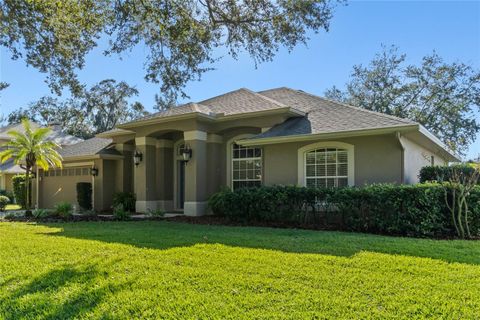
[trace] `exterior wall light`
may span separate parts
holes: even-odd
[[[182,152],[183,159],[186,163],[187,162],[192,158],[192,149],[188,146],[186,145]]]
[[[95,177],[96,175],[97,177],[99,172],[98,168],[94,167],[93,166],[90,170],[90,174]]]
[[[143,156],[143,154],[137,150],[136,152],[135,150],[134,158],[133,156],[135,166],[137,166],[142,162]]]

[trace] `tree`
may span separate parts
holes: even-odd
[[[47,74],[47,82],[58,95],[66,85],[75,93],[81,93],[82,89],[75,72],[84,67],[86,55],[97,46],[100,38],[107,40],[109,47],[104,51],[106,55],[121,54],[139,45],[146,47],[145,80],[161,84],[161,93],[170,99],[187,96],[182,90],[188,81],[198,80],[203,73],[212,69],[211,65],[219,59],[214,49],[225,47],[227,53],[235,58],[245,50],[256,63],[271,60],[281,45],[291,51],[295,46],[308,40],[307,31],[328,30],[336,0],[283,1],[261,0],[186,0],[182,1],[162,0],[55,0],[33,1],[0,0],[0,44],[9,49],[14,59],[23,58],[28,64]]]
[[[464,171],[458,169],[458,167],[452,167],[449,175],[450,177],[449,181],[443,183],[445,198],[445,202],[451,214],[453,224],[458,236],[463,239],[472,237],[469,224],[470,219],[469,216],[470,211],[469,209],[467,200],[474,189],[477,185],[480,179],[480,165],[476,164],[473,165],[474,170],[468,174]]]
[[[46,96],[41,98],[37,101],[32,103],[26,108],[21,108],[9,114],[7,118],[8,123],[17,123],[25,118],[38,123],[44,126],[54,123],[59,124],[65,133],[85,139],[90,138],[98,133],[112,129],[118,123],[129,121],[148,114],[141,103],[137,102],[129,104],[127,99],[134,95],[138,94],[138,91],[124,82],[117,83],[115,80],[107,79],[102,81],[83,93],[80,97],[67,99],[63,101],[57,98]]]
[[[38,166],[47,171],[49,167],[62,167],[62,158],[56,150],[61,147],[55,142],[47,139],[49,134],[51,133],[51,129],[47,128],[40,128],[32,130],[31,125],[29,120],[23,118],[22,122],[23,126],[23,132],[14,130],[7,132],[12,139],[5,144],[6,149],[0,152],[0,162],[3,163],[11,159],[25,169],[26,173],[25,179],[26,199],[26,207],[27,213],[30,209],[30,175],[33,167]]]
[[[47,96],[43,96],[37,101],[30,103],[28,107],[18,109],[10,113],[7,118],[8,123],[12,124],[21,122],[21,120],[25,118],[40,124],[40,125],[47,126],[54,123],[60,125],[65,133],[82,138],[88,138],[93,135],[91,127],[86,119],[86,115],[79,99],[69,99],[62,101],[57,98]]]
[[[458,62],[446,63],[435,52],[423,58],[420,65],[405,65],[406,54],[398,54],[398,49],[393,46],[389,48],[383,47],[383,51],[374,58],[367,67],[360,65],[354,66],[350,81],[346,85],[346,90],[342,91],[335,87],[326,91],[325,95],[329,98],[367,109],[413,120],[423,125],[438,137],[454,151],[463,155],[469,144],[473,142],[476,134],[480,131],[480,119],[474,114],[480,110],[480,71],[466,64]]]
[[[123,81],[118,83],[112,79],[108,79],[102,81],[95,85],[85,93],[84,105],[85,115],[92,126],[94,133],[100,133],[114,128],[117,124],[135,119],[144,116],[148,114],[141,103],[136,102],[130,106],[126,99],[134,95],[138,95],[138,91]]]

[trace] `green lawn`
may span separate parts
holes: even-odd
[[[86,318],[121,319],[154,318],[187,319],[318,318],[403,318],[407,319],[424,318],[478,319],[480,315],[480,241],[440,241],[387,237],[358,234],[277,229],[206,226],[164,222],[92,222],[42,225],[21,223],[0,223],[0,318],[9,319],[37,318],[46,319]]]

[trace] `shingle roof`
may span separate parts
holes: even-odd
[[[217,115],[230,115],[261,111],[278,109],[288,107],[280,102],[279,102],[245,88],[241,88],[197,103],[192,102],[155,113],[149,115],[135,120],[128,123],[133,123],[158,118],[165,118],[173,116],[199,113],[213,117]]]
[[[3,173],[16,174],[21,173],[25,173],[25,170],[20,167],[19,165],[15,164],[13,159],[10,159],[3,163],[0,163],[0,174]]]
[[[295,118],[291,118],[265,132],[252,138],[266,138],[292,135],[303,134],[312,134],[356,130],[402,126],[415,125],[416,123],[412,121],[367,110],[328,100],[299,90],[295,90],[288,88],[279,88],[259,92],[260,94],[307,113],[306,117]]]
[[[105,154],[120,155],[120,153],[114,149],[108,149],[106,148],[112,144],[112,139],[99,138],[96,137],[83,141],[73,145],[68,146],[60,150],[60,153],[64,159],[65,158],[84,156],[91,156],[99,154]]]
[[[228,115],[237,114],[260,111],[276,109],[282,108],[286,108],[287,106],[270,98],[245,88],[243,88],[199,102],[203,105],[208,106],[211,111],[216,114],[221,114]]]
[[[52,140],[59,144],[59,145],[64,146],[74,144],[84,140],[67,134],[62,132],[61,128],[57,126],[52,126],[51,128],[52,130],[50,134],[47,139]],[[8,131],[15,130],[23,133],[23,126],[20,122],[16,124],[13,124],[2,127],[0,127],[0,139],[10,140],[12,136],[8,135]],[[39,124],[32,122],[31,123],[32,128],[37,128],[41,127]]]

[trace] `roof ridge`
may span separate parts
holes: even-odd
[[[251,90],[247,88],[240,88],[250,93],[263,99],[273,103],[284,108],[290,107],[276,100],[265,96],[257,92]]]
[[[372,114],[378,115],[395,120],[410,124],[418,124],[418,123],[412,120],[399,117],[367,109],[355,106],[334,100],[329,99],[301,90],[294,89],[286,87],[281,88],[307,95],[329,102],[360,111]],[[276,89],[271,89],[274,90]]]
[[[222,94],[205,99],[197,103],[204,105],[203,104],[203,102],[211,100],[228,95],[229,94],[240,91],[245,91],[249,90],[241,86],[241,88],[230,91],[227,92]]]

